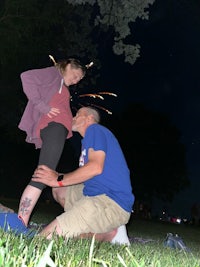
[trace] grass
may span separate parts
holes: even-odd
[[[99,267],[103,266],[114,267],[122,266],[131,267],[200,267],[200,226],[180,225],[158,222],[160,221],[149,221],[137,220],[132,218],[128,226],[129,236],[135,238],[133,243],[128,247],[97,242],[94,240],[77,240],[73,239],[65,240],[60,237],[54,237],[52,241],[48,241],[41,237],[27,238],[23,236],[16,236],[11,233],[5,233],[0,228],[0,267],[43,267],[47,266],[54,267]],[[60,207],[54,203],[39,203],[36,208],[31,221],[38,223],[47,223],[57,216],[61,211]],[[187,252],[166,247],[163,246],[163,242],[168,232],[175,233],[181,236],[186,246],[190,248],[191,252]],[[8,200],[2,199],[1,203],[17,211],[17,202],[14,200]],[[136,237],[151,241],[145,243],[137,242]]]

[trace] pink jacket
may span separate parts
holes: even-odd
[[[40,119],[43,114],[47,114],[50,110],[49,102],[53,95],[59,90],[61,86],[62,76],[59,72],[60,71],[53,66],[48,68],[29,70],[24,72],[20,75],[22,82],[23,90],[26,95],[28,99],[28,102],[25,109],[20,122],[18,126],[21,130],[25,131],[27,135],[26,138],[26,142],[30,143],[34,143],[37,148],[41,147],[41,142],[36,134],[37,125]]]

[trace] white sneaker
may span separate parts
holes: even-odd
[[[121,226],[117,228],[117,232],[113,239],[112,239],[111,243],[113,244],[117,244],[130,246],[130,242],[128,237],[126,227],[125,225],[121,225]]]

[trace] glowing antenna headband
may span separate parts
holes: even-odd
[[[94,62],[90,62],[90,63],[85,65],[86,68],[88,69],[94,65]],[[49,55],[49,57],[53,62],[56,67],[57,63],[52,55]]]

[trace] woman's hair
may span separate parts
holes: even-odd
[[[57,68],[62,72],[63,72],[68,64],[71,64],[71,67],[74,69],[81,69],[83,73],[84,77],[88,68],[89,69],[93,64],[93,62],[88,63],[90,64],[84,65],[80,62],[80,60],[74,58],[70,58],[65,60],[61,60],[57,62],[55,60],[53,57],[54,56],[49,55],[50,58],[53,62],[56,68]]]

